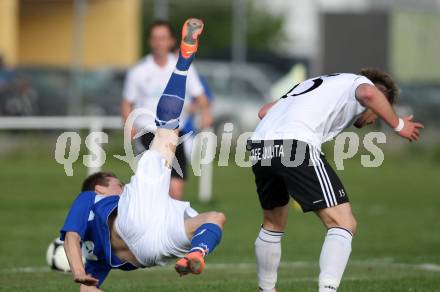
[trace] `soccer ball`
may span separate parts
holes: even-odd
[[[66,254],[64,250],[64,242],[62,241],[58,238],[55,238],[50,244],[47,250],[46,257],[47,263],[51,269],[64,272],[69,272],[70,268]]]

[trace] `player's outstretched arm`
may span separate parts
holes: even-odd
[[[376,87],[369,84],[361,84],[356,90],[356,97],[362,105],[370,109],[382,119],[402,137],[412,141],[417,140],[420,135],[419,129],[423,128],[423,124],[412,121],[413,116],[408,116],[403,118],[399,118],[383,93],[378,89]]]
[[[186,82],[188,71],[198,49],[198,38],[203,29],[203,22],[198,19],[188,19],[184,24],[182,30],[182,38],[180,46],[180,50],[178,60],[176,66],[158,103],[156,114],[156,124],[158,128],[154,139],[152,143],[151,149],[161,153],[164,157],[168,166],[171,166],[175,151],[178,139],[177,130],[179,126],[179,118],[182,111],[185,99],[186,87]]]
[[[90,275],[86,274],[82,260],[81,245],[80,247],[81,238],[79,234],[75,232],[67,232],[65,236],[64,247],[68,260],[72,273],[73,278],[75,282],[83,284],[89,286],[98,286],[99,280],[95,278]]]

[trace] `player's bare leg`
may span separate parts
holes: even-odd
[[[206,212],[189,219],[185,220],[185,227],[188,238],[192,240],[193,251],[189,253],[183,258],[177,261],[175,268],[178,273],[182,276],[192,273],[193,274],[199,274],[203,272],[205,264],[204,259],[213,249],[213,243],[218,240],[218,235],[215,229],[218,228],[222,231],[226,220],[226,219],[223,213],[217,212]],[[206,237],[205,233],[211,233],[211,235],[204,239],[199,237]],[[210,243],[203,243],[207,240],[214,241]]]
[[[262,227],[268,230],[270,230],[278,232],[284,232],[285,226],[286,228],[288,218],[289,206],[287,203],[285,206],[275,208],[271,210],[263,210],[263,225]]]
[[[320,259],[319,292],[335,292],[339,285],[350,255],[352,238],[357,228],[357,224],[352,212],[351,207],[349,203],[345,203],[330,208],[322,209],[315,212],[319,217],[328,230],[321,252]]]
[[[160,152],[165,158],[167,165],[171,166],[174,156],[178,139],[178,133],[177,129],[179,124],[179,117],[183,108],[185,93],[186,75],[198,48],[198,38],[203,29],[203,23],[201,20],[192,18],[187,20],[184,24],[182,31],[182,39],[180,47],[180,53],[176,67],[170,79],[158,104],[157,111],[156,123],[158,127],[155,137],[152,143],[151,149]]]
[[[220,212],[212,211],[213,212],[208,212],[202,213],[192,218],[185,220],[185,228],[188,238],[191,238],[199,227],[203,224],[206,223],[210,223],[218,225],[219,227],[223,229],[226,219],[224,214]]]
[[[184,179],[183,179],[179,177],[171,177],[170,186],[170,193],[171,197],[177,200],[182,200],[183,196],[183,192],[185,183]]]
[[[171,167],[175,152],[178,138],[177,130],[179,123],[179,117],[183,108],[185,93],[185,86],[187,73],[191,63],[198,48],[198,38],[203,29],[203,21],[196,19],[190,19],[185,22],[182,31],[182,39],[179,56],[175,69],[160,99],[157,107],[156,122],[158,129],[155,137],[152,143],[151,149],[157,151],[162,154],[165,159],[167,165]],[[191,236],[191,250],[185,257],[177,261],[175,268],[180,275],[185,275],[189,273],[196,274],[200,274],[204,268],[204,258],[208,253],[213,251],[220,241],[222,234],[222,229],[224,222],[224,215],[220,213],[210,213],[197,216],[192,219],[188,219],[185,226]]]
[[[163,128],[158,128],[156,131],[155,137],[152,142],[151,149],[156,151],[160,153],[165,159],[167,166],[171,168],[172,163],[176,149],[177,144],[178,140],[178,130],[174,130]]]
[[[208,213],[203,213],[193,218],[185,220],[185,227],[187,235],[191,240],[191,250],[187,255],[176,262],[175,269],[177,273],[181,276],[189,274],[199,274],[203,272],[205,266],[205,262],[204,258],[215,249],[215,248],[219,243],[221,239],[223,227],[226,219],[223,213],[217,212],[206,212]]]
[[[267,292],[272,291],[276,291],[277,273],[281,257],[281,240],[287,223],[289,207],[289,203],[284,206],[275,208],[271,210],[263,210],[263,223],[258,236],[255,242],[255,250],[257,262],[257,273],[260,292],[261,291]]]
[[[201,214],[191,219],[187,219],[185,222],[185,226],[188,238],[191,238],[191,243],[192,247],[190,252],[183,258],[177,261],[175,268],[178,273],[182,276],[190,273],[195,274],[200,274],[203,270],[205,265],[204,258],[207,254],[213,250],[220,240],[225,218],[222,213],[212,212]],[[188,19],[185,23],[182,29],[182,39],[180,47],[180,55],[184,58],[191,58],[198,48],[198,37],[203,29],[203,21],[196,19]]]
[[[324,224],[326,228],[342,227],[348,230],[353,234],[355,234],[357,230],[357,224],[356,220],[353,215],[350,203],[345,203],[329,208],[327,208],[316,211],[316,213]]]

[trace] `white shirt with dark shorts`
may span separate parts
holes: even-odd
[[[347,193],[340,180],[325,158],[321,150],[321,144],[331,140],[354,122],[366,109],[357,100],[355,94],[357,87],[362,84],[374,85],[370,80],[363,76],[353,74],[341,73],[322,76],[307,80],[296,85],[271,108],[257,126],[249,141],[248,145],[260,203],[263,209],[270,209],[286,205],[291,195],[300,204],[304,212],[322,209],[338,205],[349,201]]]

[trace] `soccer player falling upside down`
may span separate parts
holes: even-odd
[[[141,158],[136,171],[129,184],[123,186],[117,177],[110,173],[95,173],[84,181],[82,191],[72,205],[61,232],[61,235],[74,279],[80,286],[80,291],[97,291],[112,268],[130,270],[164,264],[168,259],[178,257],[175,269],[180,275],[199,274],[204,270],[204,257],[213,251],[220,241],[225,218],[222,213],[212,212],[199,214],[186,202],[174,200],[169,195],[171,167],[178,138],[177,132],[180,114],[184,103],[186,78],[187,73],[198,47],[198,38],[203,28],[203,21],[196,19],[188,19],[183,26],[179,58],[174,71],[157,106],[156,121],[158,128],[150,150],[146,151]],[[81,242],[87,251],[85,268],[82,262]]]
[[[257,191],[263,212],[263,223],[255,244],[258,279],[260,291],[276,291],[277,271],[281,256],[281,241],[287,221],[289,196],[293,197],[301,206],[304,212],[314,211],[328,230],[322,248],[320,257],[319,292],[335,292],[339,285],[350,255],[352,238],[356,232],[356,224],[346,192],[341,182],[326,160],[321,150],[321,144],[331,140],[352,123],[359,128],[372,123],[379,117],[403,138],[414,141],[419,138],[419,130],[424,125],[412,121],[412,116],[399,118],[391,107],[398,95],[398,90],[390,75],[377,69],[363,69],[359,75],[342,73],[323,76],[308,80],[299,84],[276,102],[265,105],[259,112],[260,121],[248,144],[251,156]]]

